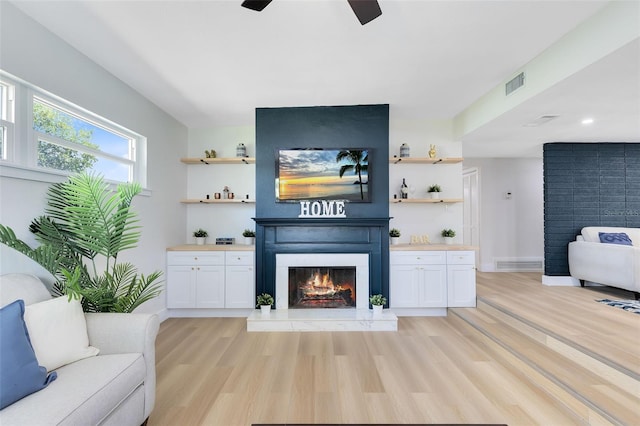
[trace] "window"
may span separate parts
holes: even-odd
[[[36,96],[33,100],[33,127],[37,140],[37,167],[53,169],[68,172],[78,172],[88,170],[93,170],[103,175],[108,180],[125,182],[133,180],[133,167],[135,163],[135,139],[66,110],[59,106]]]
[[[4,81],[0,80],[0,160],[7,160],[7,146],[13,135],[14,109],[14,86]]]
[[[95,172],[114,182],[139,182],[144,188],[146,181],[145,160],[138,157],[145,152],[146,138],[106,119],[68,102],[7,74],[0,70],[0,159],[3,165],[15,166],[4,169],[1,174],[22,177],[26,173],[39,175],[35,179],[49,181],[58,180],[53,175],[68,174],[84,171]]]

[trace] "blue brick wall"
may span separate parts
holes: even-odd
[[[640,227],[640,143],[546,143],[543,148],[544,170],[544,231],[545,275],[554,276],[569,276],[568,259],[568,244],[579,234],[582,227],[589,226],[607,226]]]

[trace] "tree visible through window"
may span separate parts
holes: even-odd
[[[78,129],[74,127],[74,120],[71,116],[42,103],[34,101],[33,110],[33,122],[34,130],[54,136],[64,140],[97,149],[99,145],[91,143],[92,131],[84,129]],[[37,166],[72,172],[79,172],[91,169],[97,160],[96,156],[44,141],[39,139]]]
[[[134,149],[133,138],[123,135],[112,129],[96,124],[88,119],[71,113],[48,102],[34,98],[33,103],[33,128],[37,135],[37,166],[69,172],[78,172],[92,170],[102,174],[106,179],[125,182],[132,180],[134,161]]]

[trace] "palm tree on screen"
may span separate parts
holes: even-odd
[[[346,160],[353,164],[348,164],[341,166],[339,173],[341,179],[345,173],[352,170],[358,175],[358,180],[357,182],[360,186],[360,191],[361,199],[364,200],[364,194],[362,176],[362,172],[368,172],[368,152],[365,150],[340,150],[336,157],[336,162],[339,162],[343,160]]]

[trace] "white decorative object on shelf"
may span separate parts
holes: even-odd
[[[405,143],[403,143],[400,148],[400,157],[404,158],[406,157],[410,157],[410,147]]]

